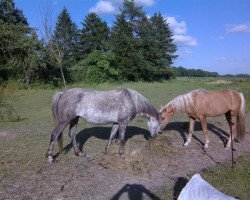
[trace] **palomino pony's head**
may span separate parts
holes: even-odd
[[[166,105],[167,106],[161,108],[159,112],[160,116],[161,123],[160,125],[160,129],[158,130],[162,131],[170,121],[175,112],[175,109],[172,104],[170,104]]]

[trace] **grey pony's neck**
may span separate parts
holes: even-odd
[[[148,119],[152,118],[156,118],[154,116],[150,115],[147,113],[138,113],[137,112],[136,117],[143,117]]]

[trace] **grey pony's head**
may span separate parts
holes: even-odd
[[[148,121],[148,126],[150,133],[152,137],[156,137],[158,135],[160,128],[160,124],[158,119],[154,118],[149,118]]]

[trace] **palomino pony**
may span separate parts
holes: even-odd
[[[194,130],[194,125],[196,119],[200,120],[205,138],[205,143],[204,147],[208,148],[209,139],[208,138],[208,131],[207,126],[206,117],[213,117],[225,114],[226,119],[230,127],[230,137],[227,143],[226,147],[231,147],[231,140],[234,140],[236,133],[235,133],[237,128],[237,139],[244,139],[245,133],[245,100],[243,94],[231,89],[225,89],[221,90],[209,91],[202,89],[198,89],[182,95],[178,96],[172,100],[165,106],[160,109],[161,123],[160,130],[163,130],[168,123],[169,123],[171,118],[176,112],[181,113],[187,113],[189,117],[189,133],[188,138],[184,145],[187,146],[191,142],[192,134]]]
[[[159,121],[159,114],[155,108],[147,99],[137,92],[133,90],[125,88],[123,89],[118,89],[107,91],[94,91],[86,89],[74,88],[75,89],[70,89],[63,92],[59,92],[55,94],[52,100],[52,109],[55,122],[55,128],[51,135],[50,143],[48,148],[47,155],[49,164],[53,161],[52,154],[53,156],[53,146],[56,140],[58,140],[59,149],[61,153],[63,149],[62,138],[62,134],[65,127],[70,123],[69,135],[71,138],[75,154],[79,156],[82,152],[80,151],[76,141],[76,130],[79,117],[81,117],[90,123],[97,124],[113,124],[108,144],[106,148],[109,148],[119,128],[119,138],[120,142],[119,153],[123,155],[124,151],[125,130],[128,123],[136,117],[144,117],[148,118],[148,126],[152,137],[157,136],[160,124]]]

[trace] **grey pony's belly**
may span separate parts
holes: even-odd
[[[99,112],[94,112],[90,113],[86,112],[80,112],[77,114],[88,122],[94,124],[103,124],[118,123],[118,113],[116,112],[103,112],[97,111]]]

